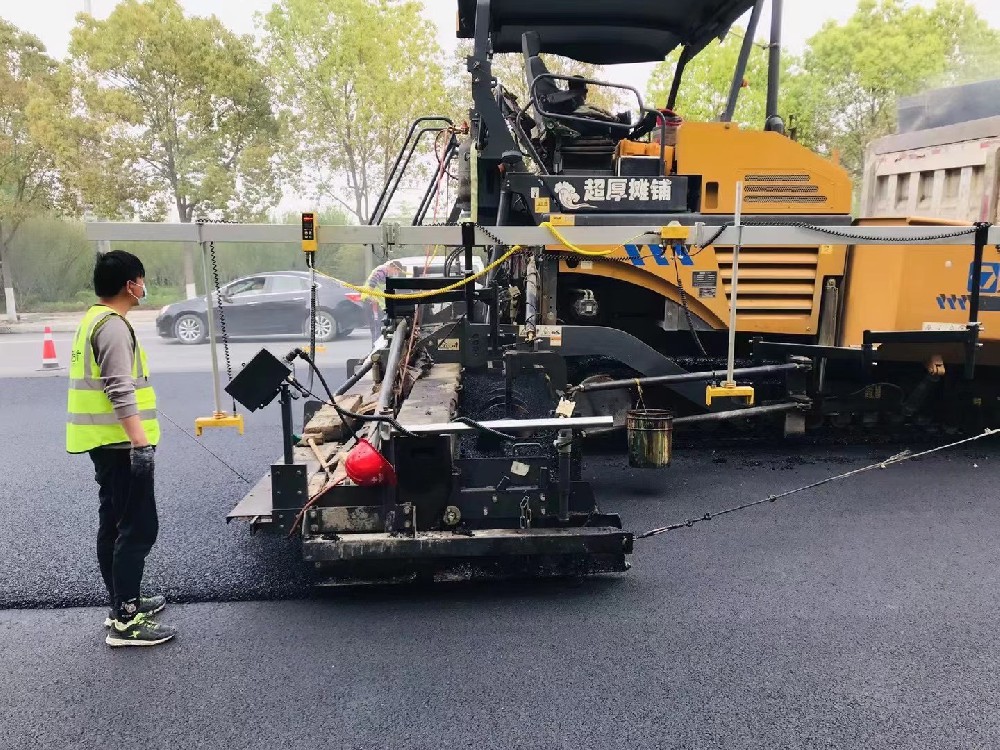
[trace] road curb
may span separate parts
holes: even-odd
[[[0,320],[0,335],[7,334],[39,334],[44,333],[45,328],[49,327],[53,333],[74,333],[85,312],[52,315],[36,314],[25,314],[24,318],[15,322],[11,321]],[[130,312],[128,319],[134,324],[155,323],[158,311],[143,310]]]
[[[76,324],[72,323],[52,322],[54,323],[19,323],[0,323],[0,335],[6,334],[43,333],[48,326],[53,333],[73,333],[76,329]]]

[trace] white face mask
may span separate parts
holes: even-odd
[[[144,280],[142,288],[142,296],[137,296],[129,290],[129,294],[141,305],[145,303],[143,301],[148,295],[148,285]]]

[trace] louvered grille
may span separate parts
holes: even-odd
[[[827,203],[828,197],[820,193],[818,186],[810,183],[809,174],[747,174],[744,179],[744,204],[748,206],[759,205],[792,204],[811,205]]]
[[[742,248],[740,255],[739,289],[737,314],[758,317],[809,318],[812,314],[815,295],[818,258],[818,248],[753,248]],[[727,298],[731,300],[733,255],[732,248],[718,248],[716,252],[722,281]]]

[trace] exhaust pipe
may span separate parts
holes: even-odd
[[[779,101],[783,4],[783,0],[772,0],[771,35],[769,48],[768,67],[768,81],[766,111],[765,131],[774,132],[784,135],[786,131],[784,122],[778,112]]]

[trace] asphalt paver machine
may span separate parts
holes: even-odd
[[[786,433],[801,433],[810,419],[883,411],[912,416],[949,396],[979,415],[992,413],[980,387],[995,355],[988,316],[1000,311],[993,268],[1000,234],[991,226],[903,219],[865,222],[850,217],[850,179],[841,167],[792,141],[776,108],[781,2],[775,2],[767,118],[761,131],[743,131],[731,121],[764,0],[458,0],[458,36],[473,40],[468,66],[473,104],[466,129],[443,117],[424,117],[410,128],[378,204],[380,220],[422,135],[447,132],[449,142],[412,225],[318,226],[310,214],[294,226],[90,224],[91,239],[300,242],[307,255],[341,245],[368,244],[378,259],[427,247],[428,262],[443,247],[445,272],[388,278],[382,336],[367,357],[349,362],[344,382],[314,365],[315,345],[276,356],[262,350],[225,388],[249,410],[279,402],[282,414],[283,454],[229,515],[258,530],[296,538],[319,583],[610,573],[627,570],[635,536],[584,478],[582,439],[595,433],[625,428],[633,466],[664,468],[671,462],[673,429],[728,420],[781,418]],[[684,122],[676,100],[684,70],[708,44],[748,12],[749,28],[725,109],[713,123]],[[650,110],[633,88],[547,72],[544,54],[603,64],[658,61],[679,47],[681,51],[669,102]],[[521,53],[531,100],[520,103],[492,74],[494,53]],[[447,225],[423,226],[430,195],[457,162],[458,197]],[[586,89],[614,85],[636,99],[633,113],[607,113],[586,102]],[[301,431],[294,430],[295,399],[309,399]],[[939,306],[937,288],[963,303]],[[929,275],[926,282],[907,283],[908,269]],[[294,375],[297,361],[311,373],[307,383]],[[473,272],[475,252],[486,257],[482,272]]]

